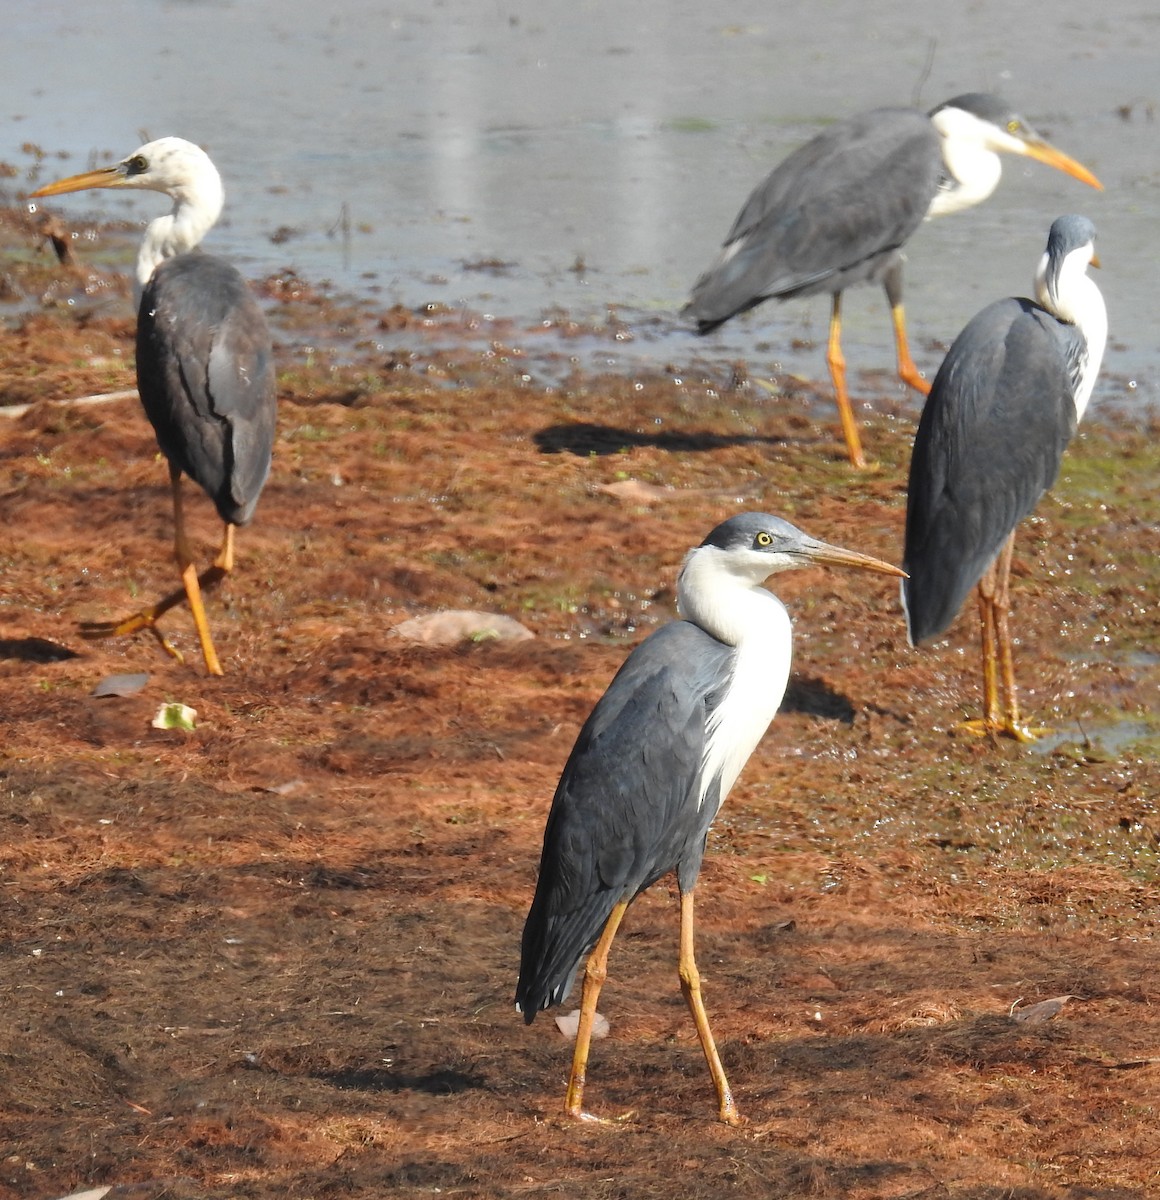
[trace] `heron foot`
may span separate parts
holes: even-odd
[[[722,1108],[719,1113],[719,1120],[733,1128],[738,1128],[742,1127],[748,1123],[748,1118],[739,1113],[735,1106],[731,1105],[727,1108]]]
[[[635,1119],[637,1115],[637,1110],[630,1110],[617,1117],[611,1118],[598,1116],[581,1109],[569,1110],[567,1115],[574,1120],[584,1123],[611,1126],[620,1125]]]
[[[1041,726],[1029,726],[1017,721],[1009,721],[1004,724],[1003,732],[1008,736],[1024,744],[1033,742],[1044,736],[1049,735],[1055,731],[1049,727]]]
[[[146,609],[119,621],[83,622],[78,626],[78,631],[85,640],[100,640],[105,638],[127,636],[146,629],[165,651],[181,665],[185,664],[184,654],[171,643],[156,625],[156,615]]]
[[[913,367],[909,370],[899,370],[899,376],[902,381],[916,391],[925,396],[930,394],[933,382],[928,380]]]
[[[990,720],[983,718],[976,718],[961,722],[955,728],[977,737],[986,737],[1007,736],[1025,745],[1053,732],[1049,727],[1033,727],[1009,718],[1002,721]]]

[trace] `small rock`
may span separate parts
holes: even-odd
[[[430,614],[409,619],[392,628],[392,633],[406,640],[428,645],[450,645],[465,641],[481,641],[488,640],[521,641],[533,638],[534,634],[519,622],[507,616],[471,610],[461,610]]]

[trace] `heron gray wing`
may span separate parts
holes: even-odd
[[[1010,298],[988,306],[973,318],[953,344],[937,374],[920,421],[911,461],[903,567],[911,576],[904,584],[912,640],[916,643],[944,631],[1011,532],[1055,482],[1063,453],[1077,426],[1070,373],[1079,334],[1028,299]]]
[[[719,698],[734,652],[691,623],[678,621],[663,627],[639,646],[624,663],[583,726],[556,789],[546,828],[537,888],[524,930],[517,1002],[528,1018],[567,995],[580,963],[595,944],[615,904],[638,893],[690,855],[700,856],[716,804],[699,806],[698,784],[704,750],[706,720]]]
[[[269,331],[263,313],[239,273],[224,260],[194,252],[160,263],[143,293],[138,321],[137,370],[142,401],[166,457],[208,491],[224,521],[244,525],[251,517],[270,468],[276,413],[274,365]]]
[[[909,109],[879,109],[839,122],[791,154],[753,191],[736,219],[717,261],[695,283],[687,311],[707,328],[768,298],[837,290],[873,274],[883,256],[893,254],[919,227],[938,188],[942,160],[938,136],[927,116]]]

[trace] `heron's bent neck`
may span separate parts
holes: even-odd
[[[683,616],[735,650],[724,692],[709,718],[699,786],[699,807],[712,795],[722,803],[775,715],[787,687],[792,651],[792,628],[787,611],[778,599],[760,585],[752,570],[746,573],[728,568],[716,546],[701,546],[688,553],[678,581],[678,601]]]
[[[155,269],[162,261],[194,249],[218,219],[223,208],[224,194],[220,179],[215,172],[213,177],[206,176],[172,191],[174,206],[171,212],[152,221],[148,226],[137,257],[136,280],[138,293],[147,285]]]
[[[1002,166],[998,154],[987,144],[985,128],[974,116],[957,109],[950,108],[937,111],[931,119],[940,136],[943,162],[951,183],[936,194],[928,211],[928,217],[952,214],[973,206],[985,200],[993,193],[1001,178]]]
[[[784,605],[748,573],[739,573],[724,565],[720,551],[711,546],[700,546],[688,552],[678,579],[678,605],[682,615],[725,644],[738,648],[751,639],[767,639],[771,634],[771,620],[776,621],[775,613],[785,614]]]
[[[1076,327],[1085,342],[1085,353],[1074,397],[1077,421],[1082,418],[1092,393],[1105,348],[1108,328],[1106,306],[1098,286],[1086,273],[1091,255],[1071,253],[1062,263],[1053,290],[1047,284],[1048,255],[1044,255],[1040,262],[1035,281],[1036,299],[1045,309],[1059,320]]]

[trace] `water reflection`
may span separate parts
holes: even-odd
[[[1102,197],[1032,164],[1007,164],[998,193],[978,211],[926,225],[909,245],[908,304],[921,366],[933,370],[947,343],[977,309],[999,295],[1026,292],[1048,223],[1062,211],[1084,211],[1098,224],[1113,337],[1097,402],[1126,393],[1126,379],[1140,381],[1131,399],[1156,400],[1157,341],[1150,312],[1158,210],[1151,106],[1160,72],[1160,19],[1144,0],[1112,0],[1095,10],[1080,0],[1053,5],[1051,38],[1038,22],[1012,23],[998,3],[833,0],[788,22],[768,0],[736,0],[726,12],[686,0],[536,0],[400,0],[387,11],[375,0],[253,0],[174,4],[165,0],[48,0],[6,12],[6,108],[0,157],[21,163],[24,140],[72,154],[72,167],[127,152],[148,134],[178,133],[207,145],[227,177],[227,212],[213,245],[257,274],[285,267],[353,289],[375,286],[385,302],[461,304],[530,321],[556,304],[587,318],[607,308],[666,317],[664,337],[637,342],[634,353],[685,362],[693,354],[769,361],[768,341],[789,371],[825,378],[820,348],[792,349],[793,340],[824,341],[827,299],[763,310],[698,344],[682,332],[675,316],[753,184],[779,159],[833,118],[880,103],[910,103],[937,37],[924,105],[968,89],[999,89],[1053,140],[1093,168],[1109,187]],[[859,288],[847,297],[845,338],[852,372],[890,366],[893,349],[877,291]],[[143,220],[155,210],[149,198],[101,198],[104,212]],[[345,204],[352,224],[348,263],[333,228]],[[488,258],[516,264],[498,275],[465,268]],[[117,64],[117,70],[93,72],[93,62]]]

